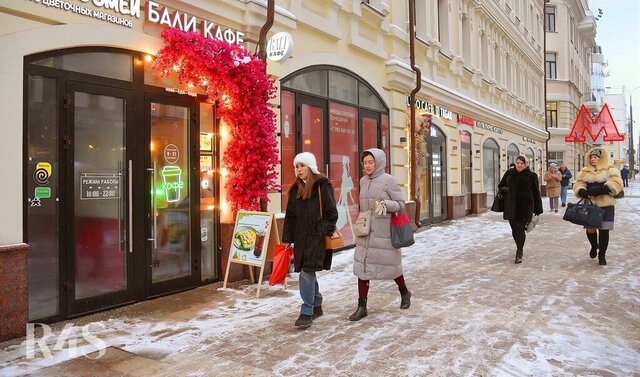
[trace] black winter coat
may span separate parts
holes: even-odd
[[[312,196],[307,201],[297,197],[297,186],[290,190],[285,217],[282,243],[294,243],[294,267],[296,272],[305,271],[318,271],[330,269],[331,265],[332,252],[327,252],[324,245],[324,235],[330,235],[335,231],[338,214],[335,202],[333,186],[326,177],[320,176],[314,185]],[[318,185],[322,196],[322,204],[323,208],[322,219],[320,219]]]
[[[515,168],[511,168],[506,171],[498,186],[500,192],[504,197],[504,204],[503,219],[529,222],[534,214],[537,215],[542,214],[543,210],[539,186],[538,176],[526,167],[522,172],[518,172]]]

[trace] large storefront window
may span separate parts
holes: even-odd
[[[417,175],[418,179],[417,190],[417,196],[421,202],[420,213],[420,218],[422,223],[431,223],[444,220],[446,213],[446,197],[447,193],[446,188],[446,139],[444,133],[436,126],[432,124],[429,131],[429,137],[416,141],[416,145],[417,151],[416,155],[418,160],[417,167]]]
[[[470,214],[472,209],[471,207],[472,203],[472,176],[471,167],[472,163],[471,152],[471,133],[464,131],[460,131],[459,134],[460,138],[461,168],[461,192],[465,197],[466,214]]]
[[[188,87],[177,82],[176,76],[160,79],[145,54],[111,48],[90,47],[58,51],[25,57],[26,89],[25,143],[28,154],[24,164],[25,180],[25,242],[29,244],[29,321],[54,321],[197,286],[201,281],[218,279],[219,262],[217,233],[219,222],[216,172],[219,162],[215,142],[215,121],[214,106],[196,93],[177,94]]]
[[[296,154],[304,151],[313,153],[317,159],[319,170],[328,176],[334,187],[339,216],[337,224],[345,239],[345,244],[349,245],[355,242],[353,224],[358,213],[358,183],[361,176],[359,157],[364,149],[375,147],[383,149],[387,154],[387,172],[390,165],[389,153],[389,124],[388,111],[378,95],[363,81],[352,73],[339,68],[323,66],[306,69],[282,79],[281,108],[282,181],[282,209],[285,211],[288,199],[286,191],[295,177],[293,166],[293,160]]]
[[[500,180],[500,147],[494,139],[487,139],[483,145],[483,153],[482,157],[483,161],[483,188],[487,195],[487,203],[493,203],[496,193],[498,184]]]
[[[529,167],[532,172],[536,172],[537,168],[535,162],[535,156],[534,152],[531,148],[527,148],[525,151],[525,158],[527,159],[527,163]]]

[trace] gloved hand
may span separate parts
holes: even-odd
[[[378,200],[377,202],[376,200],[374,212],[379,216],[383,216],[386,215],[387,212],[386,205],[385,205],[383,200]]]
[[[577,194],[578,194],[579,197],[584,198],[589,198],[589,191],[583,188],[579,190]]]
[[[608,186],[604,184],[600,183],[594,183],[588,187],[588,191],[591,196],[596,196],[600,195],[609,194],[610,190]]]

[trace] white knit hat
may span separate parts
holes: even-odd
[[[305,165],[309,167],[312,173],[316,174],[320,174],[318,170],[316,159],[312,153],[308,152],[303,152],[296,155],[293,162],[294,167],[294,171],[297,164],[300,163]]]
[[[551,168],[557,168],[557,164],[555,162],[551,162],[549,166]]]

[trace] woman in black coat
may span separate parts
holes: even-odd
[[[518,156],[515,163],[515,167],[506,171],[498,186],[500,192],[504,198],[504,204],[503,219],[508,220],[512,230],[512,234],[517,246],[515,262],[517,264],[522,262],[523,254],[523,249],[526,238],[525,231],[527,225],[532,219],[533,215],[539,216],[543,211],[538,179],[537,175],[526,166],[526,160],[524,156]]]
[[[321,305],[323,298],[320,292],[315,272],[331,268],[332,251],[325,250],[324,235],[333,235],[338,217],[333,188],[329,180],[318,171],[315,157],[310,152],[304,152],[297,155],[294,159],[294,165],[296,169],[296,178],[288,190],[288,199],[283,232],[283,244],[294,244],[294,270],[299,273],[299,285],[300,295],[303,301],[299,316],[294,325],[301,328],[309,327],[314,319],[323,314]],[[322,218],[320,211],[320,201],[322,205]]]

